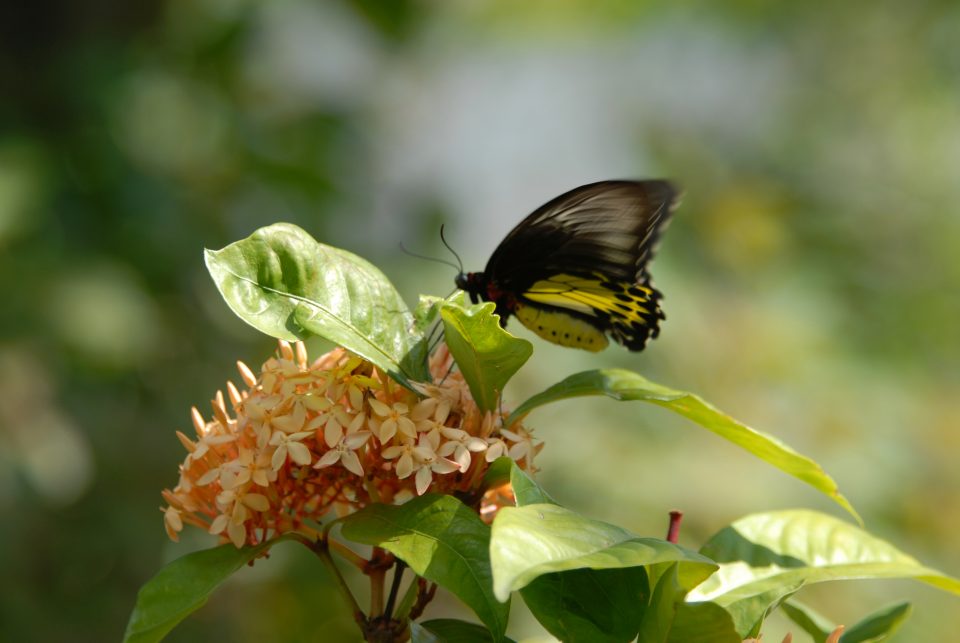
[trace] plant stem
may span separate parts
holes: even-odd
[[[383,614],[384,598],[383,594],[385,581],[385,571],[378,569],[369,572],[371,591],[370,600],[370,614],[375,617]]]
[[[383,614],[385,577],[388,570],[393,567],[396,560],[394,556],[382,548],[374,547],[372,556],[363,570],[364,573],[370,577],[371,587],[371,617]]]
[[[337,541],[328,538],[327,541],[329,547],[345,559],[351,564],[361,570],[361,571],[367,568],[369,561],[355,552],[347,546]]]
[[[372,478],[368,476],[364,480],[364,486],[370,499],[372,503],[380,503],[381,501],[378,489],[374,483]]]
[[[397,620],[403,620],[408,618],[415,601],[419,593],[419,578],[415,578],[410,584],[404,594],[404,595],[396,609],[396,616]]]
[[[384,616],[388,619],[392,618],[394,607],[401,582],[403,573],[407,565],[402,560],[397,559],[391,586],[384,613]]]
[[[418,591],[416,601],[409,613],[409,619],[412,621],[419,618],[426,606],[433,598],[437,589],[437,583],[431,583],[428,589],[426,578],[418,577],[417,582]]]

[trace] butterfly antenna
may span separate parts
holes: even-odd
[[[458,266],[449,261],[438,258],[431,257],[412,252],[404,247],[402,243],[398,243],[401,251],[410,256],[447,265],[459,270],[462,272],[462,266]]]
[[[446,240],[444,234],[444,226],[442,223],[440,229],[440,234],[441,240],[443,244],[454,256],[459,264],[458,269],[460,273],[463,273],[463,266],[461,258],[459,256]]]

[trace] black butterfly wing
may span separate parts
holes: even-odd
[[[598,350],[607,344],[605,332],[631,350],[641,350],[650,336],[656,336],[663,314],[659,307],[660,294],[652,286],[646,268],[660,234],[677,200],[677,192],[668,181],[650,180],[646,181],[608,181],[582,186],[560,196],[539,208],[509,233],[488,262],[485,275],[498,289],[513,294],[517,302],[515,312],[520,321],[546,339],[563,345]]]
[[[637,282],[651,256],[660,233],[675,204],[677,192],[669,182],[660,180],[639,181],[605,181],[578,187],[554,199],[537,209],[510,232],[493,253],[484,271],[487,277],[506,290],[521,292],[540,277],[560,272],[601,273],[612,279],[623,282]]]

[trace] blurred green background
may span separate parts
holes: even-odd
[[[397,243],[440,257],[439,223],[472,270],[479,270],[501,237],[531,209],[573,186],[606,178],[668,176],[687,192],[652,268],[668,315],[661,337],[640,355],[613,348],[597,356],[536,342],[536,354],[509,391],[515,402],[574,371],[600,365],[629,367],[671,386],[694,390],[737,417],[780,438],[824,464],[876,533],[947,573],[960,574],[960,257],[960,4],[954,2],[708,3],[547,1],[449,2],[160,0],[126,3],[6,3],[0,13],[0,325],[0,570],[0,641],[104,641],[120,639],[138,587],[167,560],[212,541],[199,533],[174,546],[162,531],[159,490],[174,483],[183,453],[173,431],[190,428],[189,407],[206,405],[240,359],[259,365],[274,345],[231,315],[206,274],[201,255],[281,219],[297,223],[321,240],[364,255],[385,270],[407,298],[450,292],[454,271],[402,255]],[[673,507],[686,512],[680,543],[694,547],[729,521],[754,511],[803,506],[840,512],[809,488],[660,409],[588,399],[541,409],[528,418],[545,442],[540,480],[559,500],[584,513],[659,537]],[[351,624],[318,561],[290,545],[237,577],[170,637],[174,641],[354,640]],[[903,597],[917,608],[899,641],[951,640],[960,602],[918,583],[893,581],[824,585],[802,594],[837,622],[852,623],[877,606]],[[523,638],[539,630],[519,607],[510,633]],[[437,601],[427,615],[465,614],[453,599]],[[787,631],[783,621],[773,621],[769,640]]]

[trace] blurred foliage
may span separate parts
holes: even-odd
[[[652,268],[669,314],[662,336],[640,356],[612,349],[597,357],[538,343],[534,357],[516,379],[517,398],[584,367],[627,366],[703,396],[823,462],[875,533],[947,572],[958,573],[960,400],[960,181],[960,81],[960,6],[953,2],[727,3],[450,2],[170,0],[124,3],[6,3],[0,11],[0,275],[0,507],[9,520],[0,535],[0,565],[9,579],[0,592],[0,623],[8,640],[97,641],[119,638],[138,588],[163,562],[209,541],[169,545],[162,530],[158,490],[174,482],[181,449],[172,430],[189,427],[189,406],[205,405],[239,358],[257,364],[273,345],[230,315],[204,271],[201,248],[218,248],[278,219],[299,224],[320,240],[348,248],[383,268],[412,304],[418,292],[445,294],[454,272],[403,256],[395,243],[445,257],[436,232],[441,221],[471,269],[478,269],[505,232],[533,207],[578,184],[622,176],[672,176],[687,188],[686,198]],[[686,510],[682,541],[694,544],[743,513],[802,505],[832,510],[801,485],[662,414],[597,401],[569,402],[531,416],[545,447],[541,483],[561,500],[587,514],[660,536],[670,508]],[[346,639],[350,624],[312,560],[279,556],[241,574],[170,640],[296,641],[321,632],[330,640]],[[903,640],[935,640],[951,630],[954,599],[902,583],[818,588],[809,601],[837,622],[850,622],[884,602],[907,597],[917,606]],[[432,618],[458,613],[453,599],[426,615]],[[527,631],[515,616],[514,638]]]

